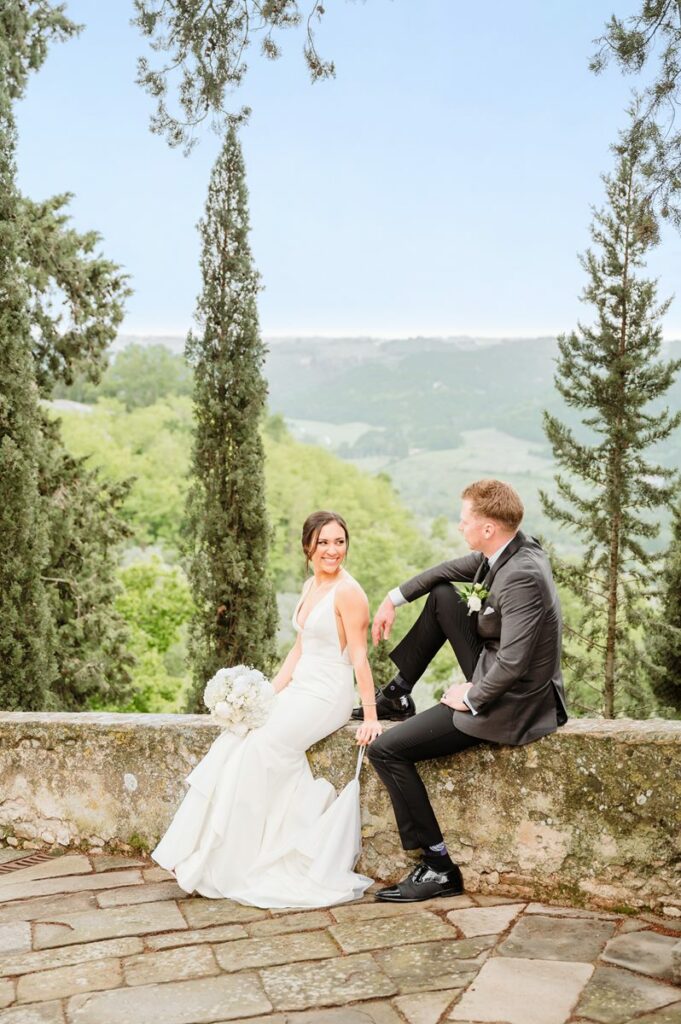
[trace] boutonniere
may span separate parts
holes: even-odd
[[[489,595],[489,591],[482,583],[455,583],[454,585],[459,591],[462,597],[466,601],[468,608],[468,615],[480,611],[482,604]]]

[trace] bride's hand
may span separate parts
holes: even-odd
[[[383,727],[380,721],[369,721],[361,724],[358,728],[356,734],[356,741],[357,745],[365,746],[369,744],[375,739],[382,734]]]

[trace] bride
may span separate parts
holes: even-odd
[[[368,601],[361,587],[343,567],[350,536],[342,516],[323,510],[309,516],[302,529],[302,548],[314,575],[306,582],[292,618],[298,638],[272,682],[276,695],[268,721],[242,738],[224,730],[187,778],[191,786],[163,838],[151,855],[157,863],[173,873],[182,889],[213,898],[227,898],[258,907],[322,907],[359,898],[373,881],[352,871],[360,850],[359,791],[357,777],[337,796],[329,781],[313,778],[305,755],[308,748],[349,721],[353,703],[353,668],[366,716],[355,737],[362,748],[382,732],[376,714],[374,687],[367,655]]]

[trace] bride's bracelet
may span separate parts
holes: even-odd
[[[377,706],[376,702],[362,702],[362,707],[373,707]]]

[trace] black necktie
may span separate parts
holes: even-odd
[[[481,583],[483,582],[490,570],[490,565],[487,557],[484,557],[482,562],[478,570],[477,577],[477,581]]]

